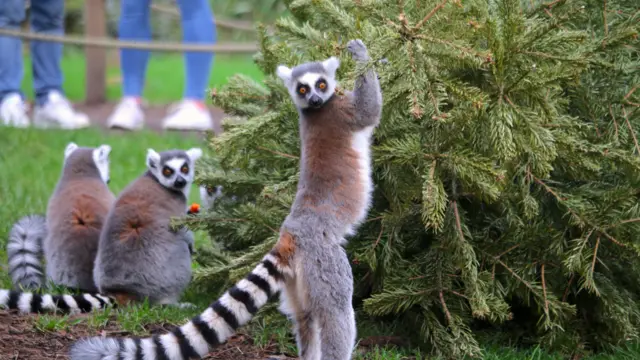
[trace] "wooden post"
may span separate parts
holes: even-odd
[[[85,46],[86,68],[86,93],[85,102],[88,104],[104,103],[106,99],[105,95],[106,89],[106,49],[98,47]],[[85,3],[85,35],[95,37],[105,38],[106,34],[106,15],[105,0],[87,0]]]

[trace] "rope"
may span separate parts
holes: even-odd
[[[105,38],[88,37],[66,36],[53,35],[31,32],[26,32],[0,28],[0,36],[18,37],[27,40],[34,40],[56,42],[66,44],[79,45],[92,47],[123,48],[154,51],[171,52],[202,52],[225,53],[255,53],[258,49],[257,44],[251,43],[221,43],[208,45],[200,44],[187,44],[171,42],[160,42],[124,41]]]
[[[252,23],[247,21],[237,21],[214,18],[214,22],[216,26],[223,28],[246,31],[254,31],[255,29]],[[170,14],[176,16],[180,15],[179,11],[173,8],[166,6],[155,4],[151,4],[151,9],[163,13]]]

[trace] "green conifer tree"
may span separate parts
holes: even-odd
[[[524,343],[535,342],[569,351],[618,345],[639,335],[640,240],[640,149],[638,145],[640,83],[637,6],[631,1],[607,1],[604,10],[601,1],[459,0],[297,0],[287,2],[292,16],[280,19],[273,34],[260,27],[260,51],[254,59],[266,76],[263,84],[240,75],[212,93],[213,102],[229,114],[223,135],[211,140],[211,150],[198,174],[199,183],[224,186],[225,192],[239,196],[237,201],[222,201],[190,222],[192,229],[206,229],[225,252],[196,273],[196,280],[218,290],[243,276],[277,240],[278,229],[293,202],[298,176],[299,141],[296,111],[275,73],[276,66],[340,56],[338,75],[343,88],[350,88],[358,71],[344,49],[347,40],[359,37],[367,44],[380,77],[384,99],[383,117],[373,147],[375,194],[369,218],[347,245],[356,279],[355,305],[368,316],[386,317],[418,331],[418,341],[433,352],[455,358],[479,352],[479,334],[488,332]]]

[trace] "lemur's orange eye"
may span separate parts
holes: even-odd
[[[306,88],[302,87],[298,90],[300,94],[305,94],[306,92]]]
[[[174,171],[170,168],[165,166],[163,169],[163,172],[162,172],[165,177],[168,177],[172,175]]]
[[[322,90],[324,90],[326,87],[326,83],[322,82],[317,86]]]

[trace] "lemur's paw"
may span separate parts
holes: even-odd
[[[347,43],[347,50],[351,53],[354,60],[364,61],[369,59],[368,51],[364,43],[359,39],[351,40]]]

